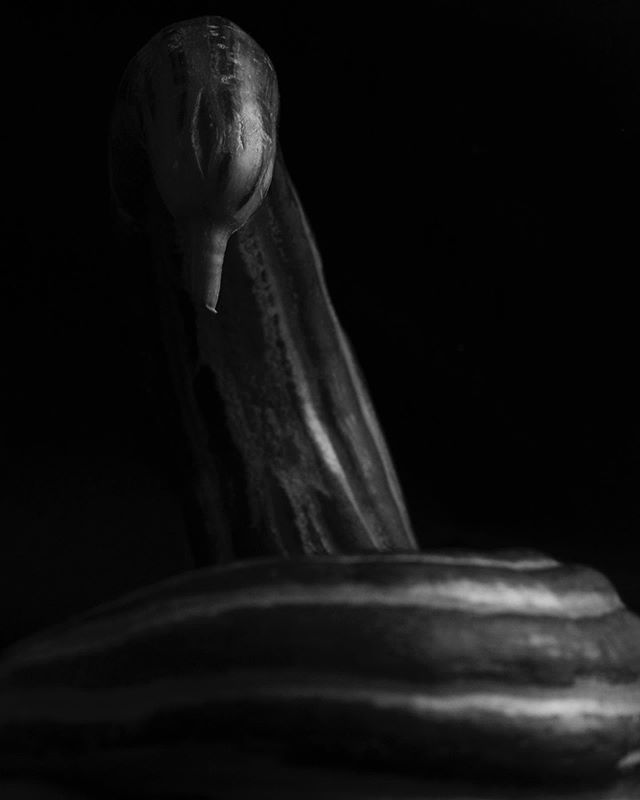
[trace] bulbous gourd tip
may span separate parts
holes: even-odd
[[[231,22],[218,17],[205,17],[173,25],[159,33],[139,52],[128,67],[115,116],[116,154],[128,150],[122,146],[122,138],[131,137],[147,159],[146,169],[139,172],[152,178],[163,202],[175,220],[182,240],[186,241],[187,281],[196,301],[215,311],[220,286],[225,247],[230,235],[245,224],[260,205],[270,185],[276,151],[276,131],[278,111],[278,90],[275,72],[267,55],[249,36]],[[197,265],[203,274],[193,275]],[[124,164],[129,173],[132,165]]]

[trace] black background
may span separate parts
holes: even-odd
[[[106,130],[117,83],[129,58],[163,25],[210,12],[228,17],[249,32],[273,58],[279,77],[282,101],[281,140],[288,165],[319,242],[331,295],[366,374],[422,544],[530,545],[607,570],[628,602],[640,609],[636,552],[640,519],[636,290],[640,124],[640,16],[635,2],[462,3],[451,0],[358,13],[339,4],[159,3],[72,4],[20,9],[6,26],[4,196],[8,223],[1,274],[6,326],[2,359],[7,477],[3,482],[0,582],[0,640],[6,642],[68,614],[188,567],[174,465],[157,399],[161,388],[142,252],[119,238],[109,211]]]

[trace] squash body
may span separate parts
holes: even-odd
[[[32,747],[51,756],[119,746],[194,739],[252,747],[308,759],[344,759],[421,771],[465,765],[465,769],[566,776],[612,774],[632,768],[640,754],[640,620],[625,609],[605,577],[587,568],[561,565],[537,554],[437,554],[270,559],[196,571],[138,593],[16,647],[5,659],[0,674],[0,739],[3,753],[13,752],[20,762]]]

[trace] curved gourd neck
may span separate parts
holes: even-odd
[[[177,354],[188,366],[177,378],[185,403],[183,411],[208,445],[204,449],[195,429],[190,437],[202,463],[215,463],[218,484],[224,484],[226,464],[232,463],[235,520],[230,523],[230,535],[236,555],[341,553],[415,550],[416,548],[403,498],[387,447],[352,352],[333,310],[323,278],[322,264],[303,210],[279,153],[272,183],[263,205],[248,224],[229,239],[222,276],[222,286],[216,315],[188,293],[188,264],[184,268],[179,315],[182,317],[182,354]],[[215,444],[223,425],[230,434],[224,447]]]

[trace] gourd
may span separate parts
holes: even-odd
[[[360,371],[328,297],[318,252],[308,223],[275,141],[278,98],[275,73],[267,56],[244,32],[221,18],[204,18],[177,25],[155,36],[132,61],[123,77],[112,125],[112,187],[121,213],[146,231],[153,252],[159,308],[191,466],[195,518],[202,520],[195,547],[202,565],[243,556],[313,554],[417,549],[397,477]],[[244,223],[226,244],[221,298],[214,315],[209,290],[200,291],[203,281],[218,286],[219,260],[213,266],[203,239],[224,239],[229,228]],[[234,191],[220,188],[219,163],[227,164],[224,174]],[[202,162],[211,165],[203,174],[196,165]]]
[[[589,568],[565,565],[529,551],[418,553],[394,469],[361,376],[328,298],[316,246],[276,144],[277,87],[270,61],[246,34],[220,18],[204,18],[175,26],[154,38],[129,66],[119,96],[112,131],[112,186],[122,214],[149,235],[157,269],[158,301],[190,459],[194,501],[201,522],[193,542],[201,568],[140,591],[14,646],[0,661],[0,768],[7,774],[65,775],[88,771],[95,755],[179,742],[211,742],[207,757],[222,764],[230,748],[322,763],[337,760],[426,774],[432,769],[588,779],[629,773],[640,761],[640,620],[626,609],[607,580]]]
[[[4,659],[0,673],[0,740],[2,753],[32,767],[44,745],[49,759],[73,753],[81,763],[87,749],[204,737],[220,747],[251,742],[262,750],[315,759],[340,756],[414,770],[464,763],[465,769],[585,777],[630,769],[640,757],[640,620],[626,610],[605,578],[588,568],[564,566],[540,554],[514,551],[488,554],[443,551],[425,554],[266,559],[193,571],[139,592],[16,646]]]

